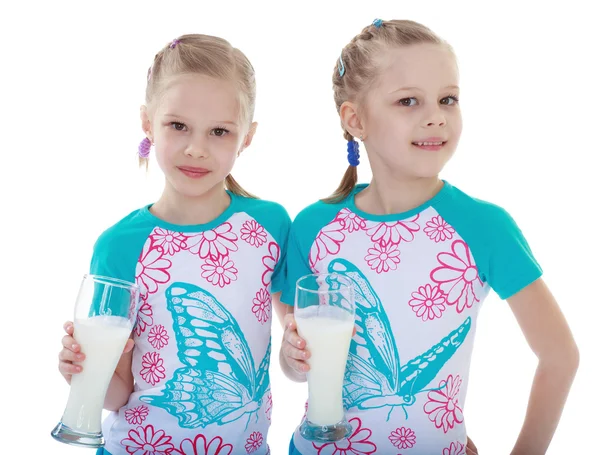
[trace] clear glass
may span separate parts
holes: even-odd
[[[300,434],[308,440],[322,442],[338,441],[347,437],[351,434],[352,429],[345,417],[343,406],[343,383],[349,349],[355,322],[355,311],[354,288],[351,280],[343,275],[333,273],[308,275],[299,279],[296,284],[295,317],[299,334],[306,342],[311,355],[307,362],[311,366],[307,375],[309,394],[307,415],[300,428]]]
[[[104,440],[101,429],[102,410],[107,389],[123,350],[135,323],[139,307],[140,293],[139,287],[135,284],[112,278],[92,275],[85,275],[81,284],[75,305],[74,318],[74,336],[86,357],[82,364],[83,372],[72,376],[69,398],[61,420],[51,433],[56,440],[71,445],[95,448],[104,446]]]

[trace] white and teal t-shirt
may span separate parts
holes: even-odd
[[[147,207],[133,212],[102,234],[95,245],[90,273],[118,278],[139,284],[143,294],[134,334],[134,344],[132,367],[136,386],[127,404],[104,421],[103,428],[107,451],[112,455],[151,453],[156,455],[221,454],[268,454],[267,433],[270,425],[272,402],[268,369],[271,350],[271,293],[281,292],[286,242],[291,222],[284,208],[271,202],[240,197],[231,194],[231,204],[225,212],[209,224],[190,226],[173,225],[156,218]]]
[[[450,455],[464,454],[467,437],[463,412],[477,317],[483,301],[491,288],[504,300],[540,277],[542,272],[520,230],[507,212],[498,206],[472,198],[444,181],[444,186],[436,196],[418,208],[402,214],[377,216],[362,212],[355,205],[353,197],[367,185],[358,185],[350,197],[338,204],[316,203],[303,210],[292,224],[288,245],[287,272],[282,301],[293,306],[296,280],[302,275],[318,272],[340,272],[348,275],[355,284],[357,333],[352,341],[345,376],[343,393],[346,416],[354,430],[349,438],[336,443],[311,443],[295,433],[292,443],[301,455],[350,453],[357,455],[377,454]]]

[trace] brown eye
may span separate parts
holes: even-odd
[[[183,131],[187,128],[186,127],[183,123],[177,122],[171,122],[171,126],[176,130],[179,131]]]
[[[409,107],[416,105],[417,100],[413,97],[409,98],[404,98],[399,100],[399,103],[404,106]],[[414,104],[413,102],[414,100]]]
[[[216,128],[212,130],[212,132],[215,136],[220,137],[225,136],[229,131],[223,128]]]

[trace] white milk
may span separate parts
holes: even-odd
[[[89,319],[75,320],[74,325],[74,338],[81,347],[81,352],[87,356],[81,364],[83,371],[72,376],[70,393],[65,412],[61,420],[63,424],[76,431],[90,433],[100,433],[102,412],[105,396],[110,382],[127,340],[132,332],[128,319],[114,316],[98,316]]]
[[[308,421],[317,425],[332,425],[341,421],[344,415],[342,398],[343,380],[354,324],[354,316],[339,308],[321,305],[298,310],[295,315],[299,335],[306,340],[307,348],[312,356],[306,361],[310,366],[310,370],[307,375],[309,390]],[[315,316],[318,310],[320,315]]]

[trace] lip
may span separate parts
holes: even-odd
[[[185,175],[191,178],[201,178],[207,175],[210,171],[204,168],[187,166],[179,166],[178,169]]]
[[[428,138],[412,142],[411,145],[421,150],[432,151],[438,151],[442,149],[448,142],[442,138],[438,137],[431,137]],[[420,142],[441,142],[441,145],[420,145],[415,144]]]
[[[418,142],[448,142],[446,141],[448,140],[441,137],[428,137],[430,138],[425,138],[414,141],[413,142],[413,143]]]

